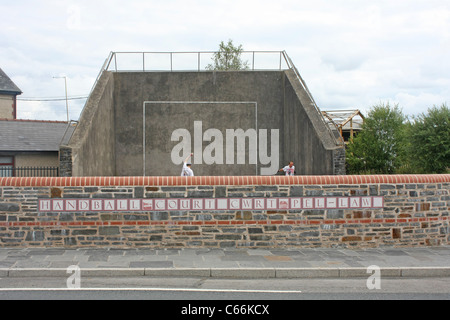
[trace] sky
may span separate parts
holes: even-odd
[[[69,100],[69,118],[77,121],[103,64],[111,51],[161,52],[202,51],[218,51],[219,43],[231,39],[236,46],[240,44],[248,51],[285,50],[301,74],[320,110],[361,110],[364,114],[373,106],[381,103],[398,104],[404,114],[411,116],[427,112],[428,108],[450,103],[450,0],[316,0],[312,1],[296,0],[191,0],[137,1],[100,0],[90,1],[17,0],[0,2],[0,66],[24,93],[19,97],[17,117],[22,119],[55,120],[66,120],[65,83],[61,77],[66,77]],[[42,101],[52,98],[60,101]]]

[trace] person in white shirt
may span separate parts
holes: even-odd
[[[295,171],[295,167],[293,162],[291,161],[288,166],[286,166],[278,171],[281,171],[279,172],[284,171],[286,176],[294,176]]]
[[[194,176],[194,173],[192,169],[191,168],[191,163],[187,161],[193,156],[193,153],[192,153],[184,160],[183,164],[183,168],[181,174],[181,176]]]

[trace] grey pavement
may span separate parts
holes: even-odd
[[[433,247],[353,249],[331,248],[268,249],[212,249],[204,248],[182,249],[141,249],[85,248],[77,249],[55,248],[0,248],[0,277],[51,276],[68,277],[67,268],[76,264],[84,276],[155,276],[238,278],[307,278],[324,277],[332,278],[347,277],[369,277],[373,269],[368,270],[369,265],[380,267],[381,276],[402,277],[450,277],[450,246]]]

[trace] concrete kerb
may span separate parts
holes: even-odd
[[[276,278],[339,278],[340,274],[338,268],[277,268],[276,271]]]
[[[247,279],[250,278],[254,279],[261,278],[276,278],[276,268],[211,268],[211,278],[243,278]]]
[[[211,269],[207,268],[145,268],[145,273],[144,271],[145,276],[156,277],[205,277],[207,278],[211,277]]]
[[[342,278],[368,277],[372,274],[367,268],[339,268],[339,277]],[[380,268],[380,276],[383,277],[402,277],[402,268],[396,267],[382,267],[384,268]]]
[[[450,267],[409,267],[407,268],[402,268],[401,272],[401,276],[404,277],[450,277]]]
[[[361,278],[368,277],[372,274],[365,268],[80,268],[81,277],[184,277],[250,279],[288,278]],[[450,277],[450,267],[385,267],[380,269],[381,277],[415,278],[426,277]],[[7,278],[32,277],[61,277],[68,278],[72,273],[68,272],[66,268],[4,268],[0,270],[0,277]]]

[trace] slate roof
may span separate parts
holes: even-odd
[[[69,126],[66,122],[48,121],[20,120],[0,120],[0,151],[16,152],[23,151],[59,151],[60,144],[66,144],[74,130],[74,126]],[[65,141],[61,142],[64,137]]]
[[[0,93],[12,94],[17,95],[22,94],[22,92],[11,79],[7,76],[5,72],[0,68]]]

